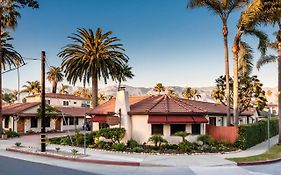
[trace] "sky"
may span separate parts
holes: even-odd
[[[192,10],[186,8],[187,0],[68,0],[39,0],[40,8],[35,10],[27,8],[20,10],[21,14],[16,30],[10,32],[14,39],[13,44],[16,49],[23,57],[34,58],[40,58],[41,51],[45,50],[49,65],[55,66],[59,66],[63,60],[56,55],[65,45],[72,42],[66,37],[76,32],[78,28],[83,28],[96,30],[100,26],[104,32],[111,31],[113,32],[112,36],[116,36],[121,39],[121,42],[126,50],[126,54],[130,57],[129,63],[133,68],[134,78],[126,82],[128,85],[140,87],[151,87],[160,81],[165,86],[184,86],[201,87],[214,86],[216,78],[223,74],[225,70],[224,63],[224,58],[223,41],[221,31],[222,25],[220,19],[209,11],[205,9],[196,9]],[[254,70],[253,74],[258,75],[262,83],[267,87],[277,87],[277,64],[272,63],[265,66],[260,71]],[[40,80],[40,61],[33,61],[27,60],[27,64],[20,69],[21,87],[27,81],[31,81]],[[17,73],[15,71],[4,74],[3,88],[17,89]],[[236,28],[239,10],[230,16],[228,24],[229,26],[229,47],[231,47]],[[276,28],[266,27],[261,28],[267,32],[270,37],[274,39],[272,35]],[[257,46],[257,40],[249,37],[245,38],[255,49]],[[232,54],[230,51],[230,75],[233,71],[232,66]],[[258,51],[255,50],[255,63],[259,57]],[[100,80],[100,87],[106,86],[102,80]],[[117,83],[109,81],[107,85],[114,85]],[[76,86],[83,86],[80,82]],[[48,82],[47,86],[51,86]]]

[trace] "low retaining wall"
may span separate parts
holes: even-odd
[[[238,128],[234,126],[220,126],[206,125],[206,133],[211,136],[217,141],[229,142],[229,143],[233,144],[236,140],[238,137]]]

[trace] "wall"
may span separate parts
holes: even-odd
[[[41,132],[41,119],[38,119],[37,121],[38,123],[36,128],[31,128],[31,121],[30,117],[26,117],[25,119],[24,130],[26,134],[29,131],[37,132]],[[55,129],[55,122],[52,118],[50,121],[50,127],[46,127],[46,131],[53,130]]]
[[[84,119],[85,118],[78,118],[78,125],[63,125],[63,117],[61,120],[61,129],[62,131],[73,130],[77,130],[75,129],[82,130],[83,129]]]
[[[53,106],[63,106],[63,101],[68,101],[69,103],[69,107],[81,107],[83,103],[84,104],[85,104],[88,102],[84,100],[78,100],[66,99],[62,99],[52,98],[46,97],[46,101],[49,100],[50,100],[50,105]],[[41,102],[41,100],[40,96],[37,96],[33,97],[26,97],[26,102]],[[76,102],[76,104],[73,103]]]
[[[223,141],[231,143],[234,143],[238,137],[238,128],[234,126],[229,127],[223,126],[217,126],[207,125],[206,128],[206,133],[214,138],[215,140],[219,141]]]

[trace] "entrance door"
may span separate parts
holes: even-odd
[[[60,131],[61,131],[61,118],[57,118],[55,124],[55,130]]]
[[[20,133],[24,133],[24,118],[19,118],[18,122],[17,123],[17,132]]]

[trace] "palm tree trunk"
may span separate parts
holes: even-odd
[[[2,120],[3,122],[2,106],[2,97],[3,99],[2,94],[2,42],[1,44],[2,39],[1,37],[2,29],[1,16],[0,19],[0,138],[2,137],[3,129],[3,125]]]
[[[281,94],[280,96],[281,90],[281,25],[279,22],[279,29],[277,37],[278,45],[278,109],[279,125],[279,136],[278,143],[281,144]]]
[[[98,104],[98,81],[97,74],[95,73],[93,73],[92,78],[92,102],[93,108],[97,106]]]
[[[234,63],[233,61],[234,71],[233,69],[234,73],[233,92],[233,110],[234,124],[237,126],[239,123],[239,114],[238,97],[238,66],[239,62],[238,64],[239,45],[240,40],[241,36],[241,29],[238,29],[238,31],[235,37],[232,50],[233,54]]]
[[[226,84],[226,96],[227,112],[227,126],[230,126],[231,122],[230,109],[230,95],[229,78],[229,60],[228,43],[228,30],[226,21],[224,21],[223,24],[223,30],[224,44],[225,60],[225,68]]]
[[[52,93],[56,93],[57,89],[57,83],[54,81],[52,81]]]

